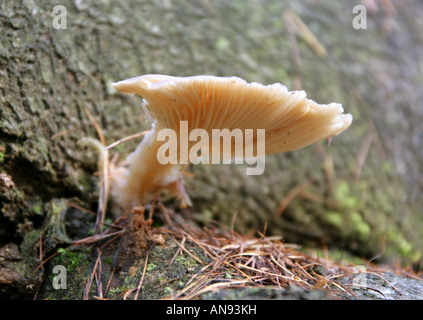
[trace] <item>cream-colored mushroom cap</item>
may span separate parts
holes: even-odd
[[[170,129],[177,135],[179,140],[171,144],[183,146],[183,128],[187,132],[201,131],[204,136],[213,136],[206,142],[205,155],[201,149],[201,157],[217,158],[225,161],[238,158],[240,154],[234,151],[240,146],[235,139],[231,139],[229,148],[220,145],[220,138],[214,139],[213,131],[222,130],[242,132],[241,148],[257,150],[257,155],[262,159],[264,154],[276,153],[298,149],[323,139],[339,134],[352,123],[352,115],[343,113],[342,105],[335,103],[321,105],[307,98],[304,91],[288,91],[286,87],[279,83],[266,86],[258,83],[249,83],[237,77],[194,76],[190,77],[178,77],[151,74],[116,82],[112,86],[123,93],[140,95],[145,101],[142,105],[146,115],[152,124],[152,128],[135,150],[126,158],[126,165],[120,166],[111,174],[112,196],[121,208],[127,208],[145,203],[155,194],[167,192],[179,199],[181,206],[191,205],[191,201],[184,188],[182,174],[189,164],[180,148],[172,157],[172,161],[162,162],[164,155],[160,152],[164,143],[160,136],[162,129]],[[196,142],[189,139],[188,143],[192,145]],[[249,158],[242,152],[241,157]],[[194,160],[189,158],[190,162],[196,161],[194,153]],[[266,135],[261,139],[263,131]]]
[[[341,104],[336,103],[324,104],[319,104],[307,98],[305,91],[290,91],[282,84],[263,85],[258,83],[249,83],[238,77],[197,76],[185,77],[176,77],[165,75],[151,74],[137,77],[114,83],[112,86],[123,93],[141,95],[146,102],[147,114],[151,120],[155,120],[164,127],[178,130],[181,121],[188,121],[188,130],[199,128],[208,130],[225,128],[231,130],[238,128],[242,130],[249,129],[265,129],[265,146],[266,154],[284,152],[298,149],[327,138],[337,135],[350,126],[352,119],[351,114],[345,114]]]

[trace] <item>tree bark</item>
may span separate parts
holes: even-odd
[[[3,188],[0,197],[0,246],[4,253],[13,246],[14,258],[0,260],[0,270],[9,270],[14,280],[0,278],[7,294],[18,291],[20,295],[32,294],[41,280],[42,272],[18,274],[19,264],[36,265],[42,238],[45,242],[44,251],[71,242],[72,230],[61,225],[68,201],[78,201],[94,211],[97,197],[96,151],[79,147],[78,142],[83,137],[98,137],[87,113],[93,114],[109,143],[147,128],[139,98],[123,96],[109,86],[112,82],[148,73],[160,73],[180,76],[202,74],[240,77],[265,84],[281,82],[291,89],[305,89],[309,98],[321,103],[342,102],[346,112],[354,114],[354,122],[349,130],[333,140],[330,148],[323,142],[298,151],[267,157],[265,173],[259,176],[245,176],[245,167],[236,165],[191,166],[195,178],[187,177],[186,182],[193,206],[181,212],[199,223],[217,219],[230,226],[234,218],[238,231],[265,231],[269,234],[282,234],[287,242],[342,249],[369,259],[379,254],[385,260],[399,259],[409,262],[417,261],[422,255],[422,166],[422,78],[417,69],[422,65],[422,35],[419,31],[419,23],[422,19],[422,4],[412,0],[394,4],[395,8],[381,6],[367,12],[367,30],[356,30],[352,25],[352,4],[333,1],[318,4],[310,0],[299,4],[247,1],[82,1],[6,0],[0,4],[0,172],[11,177],[13,187]],[[124,158],[140,140],[127,142],[112,150]],[[65,29],[57,29],[58,16],[56,5],[64,6],[66,15]],[[316,38],[313,42],[293,18],[299,16]],[[74,222],[74,228],[87,228]]]

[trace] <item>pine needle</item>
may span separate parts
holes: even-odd
[[[311,48],[315,53],[317,56],[322,57],[326,57],[327,55],[327,51],[308,27],[304,22],[294,11],[290,10],[289,9],[289,14],[295,24],[296,27],[299,33],[304,40]]]
[[[108,180],[109,172],[109,154],[108,150],[103,150],[101,155],[100,164],[100,170],[102,173],[103,179],[102,183],[100,187],[100,192],[98,205],[96,225],[95,228],[96,233],[101,233],[103,230],[103,223],[105,219],[107,205],[109,192],[109,178]],[[96,131],[101,143],[105,147],[106,145],[106,141],[103,134],[101,129],[87,108],[84,109]]]
[[[139,293],[142,286],[146,271],[147,267],[148,259],[149,255],[147,253],[145,260],[142,276],[141,275],[140,281],[138,285],[137,290],[134,297],[134,300],[137,300],[138,298]]]
[[[148,133],[150,131],[148,130],[141,132],[136,134],[125,137],[113,143],[106,147],[105,146],[105,150],[107,150],[116,146],[126,141],[136,138],[142,137]]]
[[[81,126],[76,126],[78,127],[74,127],[60,132],[50,137],[51,142],[52,141],[67,134],[80,129],[83,127]]]

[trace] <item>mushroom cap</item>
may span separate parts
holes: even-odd
[[[112,84],[114,88],[123,93],[140,95],[147,102],[145,106],[150,117],[155,120],[160,127],[173,129],[178,132],[180,125],[180,121],[188,121],[188,131],[199,128],[211,133],[213,129],[239,129],[243,131],[247,129],[265,129],[265,154],[284,152],[299,149],[323,139],[337,135],[349,127],[352,122],[352,114],[345,114],[341,104],[336,103],[320,104],[306,97],[305,91],[290,91],[283,85],[279,83],[264,85],[255,82],[249,83],[239,77],[219,77],[206,75],[185,77],[178,77],[156,74],[149,74],[125,80]]]

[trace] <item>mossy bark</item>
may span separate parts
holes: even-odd
[[[68,244],[73,235],[88,234],[93,218],[66,206],[67,201],[80,201],[89,209],[96,209],[96,152],[81,148],[77,142],[84,137],[96,137],[96,132],[87,115],[87,109],[100,125],[109,143],[146,128],[139,99],[118,94],[110,86],[111,82],[148,73],[179,75],[211,74],[221,76],[239,76],[247,80],[265,83],[283,82],[290,90],[301,88],[307,91],[308,97],[321,103],[340,102],[354,117],[352,128],[333,140],[330,149],[323,142],[298,151],[266,157],[266,170],[262,176],[245,176],[245,167],[236,165],[192,166],[196,178],[187,178],[188,189],[194,205],[183,213],[202,224],[215,218],[229,225],[236,214],[235,225],[240,231],[263,230],[267,224],[267,234],[282,234],[286,241],[307,245],[341,248],[367,258],[381,254],[382,258],[414,262],[422,256],[422,167],[423,150],[421,133],[422,111],[421,42],[422,4],[417,1],[395,3],[395,12],[383,7],[367,11],[367,30],[354,30],[352,7],[362,2],[314,1],[191,1],[83,1],[5,0],[0,5],[0,171],[11,176],[15,187],[0,193],[0,247],[17,245],[28,266],[39,263],[40,238],[46,242],[45,250]],[[323,56],[301,35],[291,36],[286,14],[288,9],[296,12],[327,51]],[[7,296],[15,289],[21,296],[34,293],[43,271],[43,267],[17,287],[4,282],[1,293]],[[311,184],[296,195],[281,214],[277,214],[278,206],[292,189],[310,180]],[[54,29],[55,4],[66,8],[66,29]],[[137,141],[131,141],[115,149],[123,157],[136,145]],[[68,226],[60,226],[66,214]]]

